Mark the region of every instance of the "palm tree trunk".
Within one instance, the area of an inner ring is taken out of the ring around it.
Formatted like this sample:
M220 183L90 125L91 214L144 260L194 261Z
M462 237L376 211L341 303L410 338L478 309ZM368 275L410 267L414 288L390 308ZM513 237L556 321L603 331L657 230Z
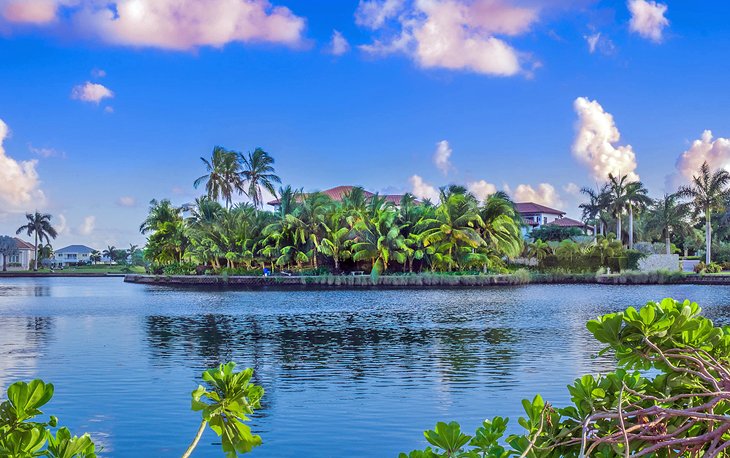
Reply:
M669 232L667 230L666 239L665 237L666 249L666 253L667 255L671 254L670 251L671 251L670 236Z
M36 229L35 234L34 257L34 269L32 270L37 271L38 269L38 233Z
M711 238L712 234L711 221L711 212L707 208L706 215L706 265L709 265L711 262Z
M617 222L616 237L618 241L622 243L622 234L621 219L620 215L618 216L617 217Z
M339 260L337 255L333 256L334 262L335 271L339 271Z
M629 204L629 249L633 249L633 236L634 238L633 229L633 206Z

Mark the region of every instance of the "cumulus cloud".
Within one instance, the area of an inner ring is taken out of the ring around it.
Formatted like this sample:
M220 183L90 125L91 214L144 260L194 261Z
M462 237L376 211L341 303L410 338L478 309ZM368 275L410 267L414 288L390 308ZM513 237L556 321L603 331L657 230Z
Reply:
M434 153L433 160L436 167L446 176L453 167L450 160L453 151L449 144L447 140L441 140L436 145L436 149Z
M479 201L485 200L488 196L493 194L497 192L497 187L493 184L489 183L484 180L477 180L479 181L467 182L467 190L476 196Z
M657 43L662 41L664 28L668 26L669 22L665 15L668 9L668 5L649 0L629 0L628 5L631 16L629 27L631 31L637 33L641 36Z
M122 196L117 200L117 204L120 206L125 207L134 207L136 204L136 200L134 197L130 196Z
M0 12L5 20L11 22L34 24L38 25L52 22L56 19L58 8L62 2L58 0L6 0L0 2Z
M576 196L580 195L580 190L581 188L576 184L572 182L571 182L564 186L563 185L563 189L567 194L571 195Z
M706 160L711 169L724 168L730 172L730 139L726 138L713 138L713 134L710 130L706 130L702 133L701 137L693 142L689 149L682 153L677 161L676 167L681 176L688 180L697 174L702 165Z
M83 222L78 229L78 233L81 235L88 236L94 231L95 227L96 220L95 216L86 216L83 221Z
M10 22L43 24L55 21L69 21L74 28L109 43L121 45L154 47L175 50L188 50L203 46L221 47L231 42L265 42L296 46L302 43L302 36L305 26L305 19L297 16L286 7L273 5L267 0L113 0L109 1L85 0L0 0L3 17Z
M523 72L524 53L520 53L497 35L515 36L527 32L538 17L536 9L512 5L502 0L476 0L469 2L461 0L415 0L405 7L402 2L374 1L361 2L356 17L360 23L373 28L379 28L390 18L395 18L397 32L385 40L375 39L372 44L361 46L364 51L375 54L387 54L402 51L412 57L421 67L471 71L488 75L509 76ZM401 7L405 10L396 15Z
M72 99L99 104L104 98L113 98L114 94L111 90L101 84L88 82L76 86L72 89L71 96Z
M334 30L330 43L329 48L330 53L337 56L342 55L348 52L350 48L350 45L340 31Z
M506 188L516 202L532 202L553 207L559 207L563 205L563 202L558 192L554 186L548 183L540 183L536 187L526 184L521 184L517 186L513 192L507 187Z
M617 175L627 175L631 180L635 180L639 177L635 172L637 166L635 153L630 145L616 145L620 139L620 134L614 122L613 116L605 111L597 101L591 101L583 97L579 97L574 102L574 109L579 118L576 124L576 136L572 149L574 157L588 169L593 179L600 182L605 181L609 174Z
M40 187L40 180L36 168L38 160L18 161L7 155L3 146L4 140L9 136L9 129L6 123L0 119L0 213L9 212L26 211L31 208L37 208L45 206L45 196Z
M412 189L412 194L420 199L429 199L434 202L438 201L440 195L438 189L432 185L424 181L422 177L418 175L414 175L409 179Z

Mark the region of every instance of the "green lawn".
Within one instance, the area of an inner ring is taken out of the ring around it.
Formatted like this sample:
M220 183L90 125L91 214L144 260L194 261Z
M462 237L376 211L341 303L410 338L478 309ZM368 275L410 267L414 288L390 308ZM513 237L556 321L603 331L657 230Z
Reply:
M68 267L62 270L55 269L52 273L57 274L98 274L111 273L118 274L127 273L124 268L127 266L115 265L90 265L92 266ZM131 266L131 273L145 273L144 267L136 266ZM31 270L8 270L8 273L36 273ZM48 269L39 269L37 273L41 274L47 274L52 272Z

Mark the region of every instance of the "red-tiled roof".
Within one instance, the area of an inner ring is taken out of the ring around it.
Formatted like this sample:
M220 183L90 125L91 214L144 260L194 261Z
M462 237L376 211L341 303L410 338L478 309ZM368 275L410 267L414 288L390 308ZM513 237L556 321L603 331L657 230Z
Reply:
M338 202L343 200L346 194L350 193L355 186L339 186L325 190L319 192L325 194L333 200ZM396 204L400 204L403 195L380 195L388 201ZM364 190L363 194L366 199L372 197L376 194ZM266 203L269 205L275 206L280 204L279 198ZM301 195L296 200L301 200Z
M563 227L573 227L584 228L587 226L583 222L572 219L567 217L563 217L551 222L548 224Z
M565 212L558 210L539 204L531 202L519 202L515 203L515 207L520 214L532 214L541 213L557 215L561 216L565 215Z
M27 242L23 241L23 240L16 237L13 239L15 240L17 249L22 250L20 249L27 250L34 250L34 249L33 245L32 245Z

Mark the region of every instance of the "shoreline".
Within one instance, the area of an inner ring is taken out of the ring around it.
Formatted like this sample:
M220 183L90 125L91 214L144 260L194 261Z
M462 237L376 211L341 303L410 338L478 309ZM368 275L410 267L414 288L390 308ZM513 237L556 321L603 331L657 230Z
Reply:
M36 277L49 278L80 277L94 277L98 278L105 277L125 277L129 274L119 273L102 273L98 272L84 273L79 272L69 273L61 273L39 272L35 273L31 272L0 272L0 279L5 278L32 278Z
M374 281L369 275L357 276L293 276L289 277L237 276L206 275L202 276L180 276L129 274L124 277L124 283L147 285L165 286L173 288L248 289L413 289L474 287L517 286L535 284L588 284L611 285L651 285L674 284L717 285L730 286L730 275L669 274L660 272L646 273L634 272L629 274L606 275L584 274L534 274L529 276L508 274L496 275L428 275L380 276Z

